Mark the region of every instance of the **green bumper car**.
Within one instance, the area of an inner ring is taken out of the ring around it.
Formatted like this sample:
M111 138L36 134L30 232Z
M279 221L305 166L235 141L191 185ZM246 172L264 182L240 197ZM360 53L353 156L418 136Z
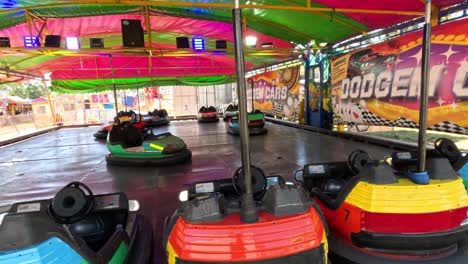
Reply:
M167 125L170 123L170 118L166 110L164 109L159 110L155 109L151 112L148 112L148 115L144 116L145 123L145 127L155 127Z
M187 149L185 142L181 139L169 133L154 135L150 129L147 134L143 134L137 129L129 123L115 124L108 136L107 143L107 147L110 152L106 157L107 163L112 165L129 166L157 166L179 164L191 160L191 151Z
M267 129L263 126L265 126L265 117L264 113L258 110L255 110L255 111L248 113L248 121L249 135L253 136L258 135L262 135L267 133ZM232 117L230 120L230 124L227 130L227 132L231 134L236 136L240 134L239 120L238 117Z

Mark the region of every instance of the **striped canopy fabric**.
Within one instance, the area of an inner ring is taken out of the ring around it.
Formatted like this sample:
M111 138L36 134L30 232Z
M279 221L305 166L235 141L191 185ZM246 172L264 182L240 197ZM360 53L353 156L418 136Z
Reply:
M232 0L152 1L141 1L111 0L45 0L41 1L25 0L0 0L0 37L10 37L11 48L0 50L0 66L40 75L50 73L56 90L77 92L78 87L90 90L106 89L105 85L112 77L132 83L139 83L149 78L150 82L157 84L167 77L191 78L189 83L203 85L203 81L214 76L223 76L214 82L232 81L230 77L235 74L235 64L233 52ZM298 44L319 43L333 43L360 34L420 17L424 11L424 1L416 0L373 1L368 0L277 0L241 1L245 21L245 36L254 36L258 39L256 49L246 49L246 70L300 55L291 51ZM80 51L41 48L29 50L24 49L24 36L39 35L43 37L46 33L51 35L70 36L79 37L81 45ZM121 19L140 19L145 33L145 49L126 49L122 47ZM180 36L193 37L203 37L207 43L206 52L197 52L176 49L175 38ZM460 4L465 0L433 0L434 9ZM89 38L104 38L105 50L89 49ZM215 50L216 39L228 41L226 51ZM111 66L109 57L111 52L114 58ZM96 83L93 88L88 87L90 83ZM175 83L165 79L163 83ZM262 49L262 44L269 46Z

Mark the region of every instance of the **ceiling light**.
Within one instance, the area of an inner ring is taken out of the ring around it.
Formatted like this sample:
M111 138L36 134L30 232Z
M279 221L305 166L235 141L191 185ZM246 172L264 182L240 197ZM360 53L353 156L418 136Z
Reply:
M246 46L249 47L256 47L257 39L257 37L253 36L248 36L245 38Z
M66 37L66 48L70 50L78 50L80 48L79 41L78 37Z

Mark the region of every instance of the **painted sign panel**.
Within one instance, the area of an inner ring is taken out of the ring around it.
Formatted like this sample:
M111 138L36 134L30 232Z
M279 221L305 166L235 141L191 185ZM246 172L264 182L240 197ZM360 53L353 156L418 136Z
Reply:
M301 86L299 82L300 66L295 66L256 75L247 80L247 95L250 101L252 97L252 93L253 91L254 108L262 111L269 115L296 121L298 120L299 107L300 93L300 88Z
M389 41L382 44L371 46L334 59L332 63L332 79L332 105L334 113L340 115L343 120L349 123L391 126L416 127L419 121L419 94L421 75L422 41L420 32L415 32ZM465 19L438 26L433 28L430 62L429 100L428 109L428 126L431 129L464 134L468 134L468 37L465 32L468 27L468 20ZM347 60L349 59L346 76L342 74L342 62ZM334 68L337 73L333 73Z

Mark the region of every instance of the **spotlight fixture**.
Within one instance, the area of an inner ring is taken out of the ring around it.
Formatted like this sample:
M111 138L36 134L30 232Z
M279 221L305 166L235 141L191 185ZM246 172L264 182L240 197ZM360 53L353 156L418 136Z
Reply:
M247 36L245 39L246 46L249 47L254 48L256 47L257 37L253 36Z
M36 36L25 36L24 39L24 46L27 48L33 48L40 47L40 41L38 37Z
M188 37L176 37L176 45L178 49L186 49L190 48L189 40Z
M323 42L318 44L320 45L319 46L323 48L324 47L329 43Z
M216 49L227 49L227 41L225 40L216 40Z
M61 36L59 35L46 35L44 45L46 47L60 48L61 42Z
M104 39L102 38L90 38L90 48L104 48Z
M261 46L263 48L273 48L274 46L272 42L264 42L266 43L262 43Z
M198 51L203 51L205 48L205 40L201 37L193 37L192 40L192 46L193 50Z
M8 37L0 37L0 47L11 47L10 40L10 38Z
M78 37L66 37L66 48L70 50L78 50L80 48L79 41Z

